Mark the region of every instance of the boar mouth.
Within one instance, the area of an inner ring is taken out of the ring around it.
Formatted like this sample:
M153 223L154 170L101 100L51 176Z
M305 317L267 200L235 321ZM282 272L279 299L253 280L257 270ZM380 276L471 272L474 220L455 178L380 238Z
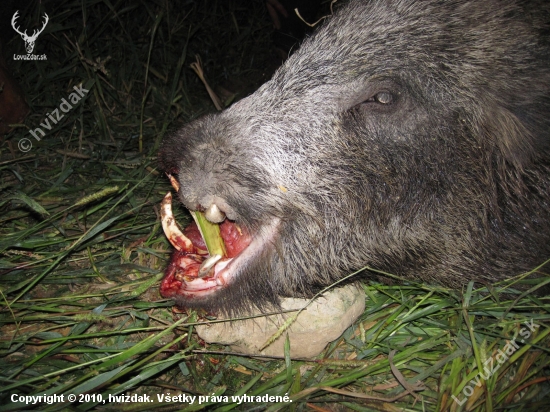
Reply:
M173 216L171 207L172 195L168 192L161 204L161 218L164 231L169 241L175 248L160 287L160 294L166 298L183 299L188 302L193 299L207 298L232 284L243 270L259 257L274 237L279 223L279 219L275 219L255 232L254 237L246 229L227 219L219 224L221 238L225 246L224 255L210 255L207 249L205 240L195 222L186 227L182 232L179 228Z

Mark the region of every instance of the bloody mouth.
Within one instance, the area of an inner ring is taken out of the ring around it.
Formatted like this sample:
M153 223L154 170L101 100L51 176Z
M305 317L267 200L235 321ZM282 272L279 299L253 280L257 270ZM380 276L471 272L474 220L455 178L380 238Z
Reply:
M171 205L172 195L168 193L161 204L161 214L163 228L167 237L176 250L173 253L160 286L160 292L163 297L170 298L181 296L188 298L195 298L204 296L215 292L231 283L234 271L230 270L233 261L250 245L252 238L246 230L228 219L219 224L220 235L225 246L224 256L218 255L210 256L206 244L196 223L192 223L182 231L178 227L172 214Z

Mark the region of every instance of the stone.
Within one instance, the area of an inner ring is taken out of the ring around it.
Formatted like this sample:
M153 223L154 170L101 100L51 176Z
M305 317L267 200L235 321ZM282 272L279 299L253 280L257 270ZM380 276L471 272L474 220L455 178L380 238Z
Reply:
M280 314L241 320L200 325L196 327L199 337L209 343L215 343L229 345L233 351L245 354L256 355L284 356L284 343L288 332L290 343L290 353L293 358L307 358L316 356L321 353L328 343L336 339L363 313L365 306L365 295L362 289L355 285L349 285L341 288L332 289L316 299L305 309L299 315L290 328L266 348L259 350L295 312L288 312ZM299 309L306 306L309 300L297 298L285 298L281 300L282 310ZM253 316L261 312L249 314Z

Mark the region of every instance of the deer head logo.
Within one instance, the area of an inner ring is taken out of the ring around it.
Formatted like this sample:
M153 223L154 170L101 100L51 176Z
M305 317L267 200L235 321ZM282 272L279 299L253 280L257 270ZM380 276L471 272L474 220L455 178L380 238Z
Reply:
M44 13L44 22L42 28L39 30L34 30L32 36L27 36L26 29L24 32L20 32L19 27L16 27L16 21L18 17L18 11L16 11L12 18L11 24L15 31L20 34L25 43L25 47L28 54L31 54L34 48L36 40L38 36L45 28L49 20L48 14Z

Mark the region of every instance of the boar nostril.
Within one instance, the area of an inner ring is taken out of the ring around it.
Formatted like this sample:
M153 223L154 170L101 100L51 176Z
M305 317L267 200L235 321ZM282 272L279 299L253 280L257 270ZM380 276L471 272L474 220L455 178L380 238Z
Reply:
M215 203L213 203L205 210L204 214L207 220L213 223L220 223L224 221L226 216L218 207Z

